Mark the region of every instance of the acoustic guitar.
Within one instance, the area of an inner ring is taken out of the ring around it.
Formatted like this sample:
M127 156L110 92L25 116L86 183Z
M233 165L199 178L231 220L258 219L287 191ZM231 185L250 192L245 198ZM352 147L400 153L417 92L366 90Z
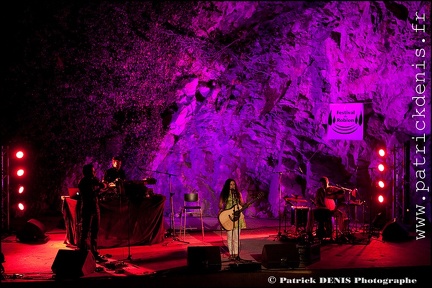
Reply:
M255 198L250 201L249 201L242 206L240 205L235 205L232 207L228 209L221 211L218 216L218 219L221 226L224 230L230 231L234 229L234 223L239 220L244 219L244 216L242 212L251 205L251 204L264 196L264 192L260 192Z
M336 204L334 200L330 198L324 198L324 203L325 207L331 211L334 211L336 208ZM310 198L310 200L316 207L317 205L314 199Z

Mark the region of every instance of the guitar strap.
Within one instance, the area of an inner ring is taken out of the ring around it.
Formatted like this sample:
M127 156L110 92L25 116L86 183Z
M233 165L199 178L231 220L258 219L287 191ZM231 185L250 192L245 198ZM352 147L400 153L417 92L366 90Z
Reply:
M230 191L227 201L227 204L231 205L230 206L230 207L225 209L229 209L236 208L234 209L238 210L239 200L236 196L235 198L235 194ZM228 207L228 205L226 206ZM235 207L236 206L238 207Z

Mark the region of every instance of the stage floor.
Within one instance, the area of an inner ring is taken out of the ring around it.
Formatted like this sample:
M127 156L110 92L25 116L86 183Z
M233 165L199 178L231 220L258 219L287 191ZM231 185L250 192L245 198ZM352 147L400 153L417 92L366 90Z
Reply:
M106 287L117 287L121 285L132 287L268 287L272 279L276 279L276 283L283 284L298 282L299 288L307 282L316 283L321 287L336 283L349 281L355 284L363 284L388 279L406 279L403 281L425 281L422 274L430 271L431 261L431 248L430 233L426 238L417 240L414 232L409 232L409 240L399 241L397 233L390 241L382 241L382 231L371 233L362 229L361 224L351 228L353 238L336 242L328 241L319 244L319 258L311 262L301 260L299 267L286 267L276 263L276 267L268 268L262 266L263 246L276 244L301 243L297 231L302 229L280 223L278 219L260 219L246 218L248 228L241 231L241 244L240 261L232 261L228 259L225 231L221 231L216 218L204 218L205 234L204 241L201 235L199 218L189 218L186 236L182 237L177 228L175 234L169 234L160 244L100 249L100 253L107 256L108 262L96 265L96 271L85 275L77 279L56 279L51 267L60 249L76 249L65 244L65 231L59 224L62 219L49 218L40 220L46 227L47 242L43 243L20 243L14 234L2 235L1 250L5 257L2 287L21 285L47 287L75 287L81 283L102 285ZM188 247L213 246L219 247L221 263L221 269L217 271L192 271L188 265ZM268 258L277 262L278 255L271 255L268 249ZM164 223L168 231L170 222L167 217ZM179 226L179 219L175 219L175 228Z

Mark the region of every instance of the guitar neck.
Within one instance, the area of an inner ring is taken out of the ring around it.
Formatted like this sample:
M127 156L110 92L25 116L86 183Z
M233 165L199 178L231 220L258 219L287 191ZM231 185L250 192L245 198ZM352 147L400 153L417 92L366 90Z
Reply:
M242 212L252 204L252 203L256 201L262 197L263 197L263 195L261 192L257 197L249 201L242 205L241 204L237 204L233 205L230 209L234 209L234 208L236 205L240 205L240 208L237 210L236 211Z
M255 198L250 201L246 203L240 208L240 212L241 212L247 208L249 206L260 198L261 197L256 197L258 198Z

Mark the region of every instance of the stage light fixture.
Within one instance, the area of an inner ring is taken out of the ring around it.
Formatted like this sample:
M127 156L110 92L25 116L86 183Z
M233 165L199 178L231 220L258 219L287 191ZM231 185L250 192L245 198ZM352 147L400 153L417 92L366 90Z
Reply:
M24 169L20 168L16 170L16 174L18 177L22 177L23 176L25 172Z
M24 152L20 150L16 152L15 155L17 159L22 159L24 156Z
M17 203L19 204L17 205L19 210L22 211L26 210L25 209L25 206L23 202L19 202L21 203Z
M13 159L11 159L11 167L13 172L15 176L11 182L11 191L15 191L13 196L15 204L12 205L17 205L18 211L24 211L26 207L23 202L25 198L24 193L26 189L26 185L28 176L26 171L28 167L28 158L24 149L16 149L12 155L14 155Z

